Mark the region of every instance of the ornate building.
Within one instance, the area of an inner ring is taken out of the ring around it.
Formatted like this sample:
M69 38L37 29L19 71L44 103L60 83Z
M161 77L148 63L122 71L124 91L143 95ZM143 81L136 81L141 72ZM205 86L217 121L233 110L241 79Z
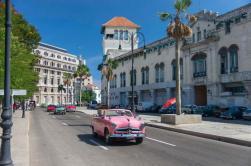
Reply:
M190 26L193 30L193 34L191 38L184 39L181 44L181 60L182 96L182 104L195 104L199 105L214 104L221 106L229 106L234 105L251 106L251 49L250 45L251 41L251 2L249 4L221 15L210 11L204 10L197 13L198 21ZM111 105L128 105L132 99L131 92L131 73L133 73L135 89L135 94L134 99L136 103L140 101L147 101L162 105L166 99L175 96L175 41L171 38L164 38L149 44L146 47L146 52L141 48L137 48L134 52L134 72L130 72L131 66L131 56L130 47L120 45L128 40L128 31L137 31L139 27L127 20L116 17L107 23L112 22L112 26L106 23L102 27L104 54L104 62L110 58L118 60L119 64L118 68L114 70L114 79L110 84L110 97ZM105 103L106 93L106 80L102 75L102 102Z

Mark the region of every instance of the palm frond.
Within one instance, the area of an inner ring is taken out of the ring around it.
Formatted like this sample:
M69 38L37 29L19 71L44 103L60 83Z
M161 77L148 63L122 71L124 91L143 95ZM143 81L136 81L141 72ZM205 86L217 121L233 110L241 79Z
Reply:
M161 21L165 21L171 18L171 14L167 12L161 12L163 13L159 13L159 16Z

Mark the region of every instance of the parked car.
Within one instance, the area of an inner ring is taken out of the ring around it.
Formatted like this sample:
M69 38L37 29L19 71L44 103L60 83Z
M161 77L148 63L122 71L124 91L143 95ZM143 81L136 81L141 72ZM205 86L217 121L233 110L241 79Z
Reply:
M98 136L96 135L102 136L105 138L105 142L108 144L115 140L135 140L137 144L138 143L142 143L145 136L145 126L143 121L135 116L134 116L130 110L122 109L109 109L105 110L100 110L98 111L98 115L93 117L91 124L92 132L94 136Z
M184 105L183 110L184 113L189 114L202 114L202 112L200 109L199 110L197 105Z
M164 114L175 114L176 112L176 104L172 104L171 106L167 107L162 107L159 111L159 113Z
M48 105L47 108L47 112L54 112L56 109L56 105Z
M251 120L251 108L248 109L243 112L243 119L250 120Z
M57 106L56 107L56 108L54 112L54 114L59 114L63 115L66 114L66 110L64 106L59 105Z
M230 108L226 111L222 113L220 117L226 119L238 119L242 118L242 117L243 112L247 109L246 107L238 106L231 106L233 107L228 107Z
M153 106L153 103L151 102L139 102L137 106L136 104L136 110L139 112L150 112Z
M97 105L98 105L97 101L93 100L89 102L91 103L88 104L88 108L95 109L97 109Z
M200 108L202 112L202 116L206 117L213 116L217 116L215 115L220 114L221 110L219 106L215 105L207 105L203 107L200 107Z
M75 112L76 110L76 106L74 105L67 105L65 106L66 112Z
M161 108L161 106L160 105L154 104L151 108L151 112L158 113Z

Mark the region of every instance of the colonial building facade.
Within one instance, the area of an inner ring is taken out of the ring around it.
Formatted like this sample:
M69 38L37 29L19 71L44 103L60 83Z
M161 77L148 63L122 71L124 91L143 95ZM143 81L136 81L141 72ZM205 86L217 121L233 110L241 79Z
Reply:
M221 15L208 11L204 10L196 14L198 18L197 22L190 25L193 31L192 37L186 39L181 42L181 62L180 66L181 70L182 88L182 104L195 104L199 105L214 104L224 107L234 105L251 106L251 49L250 45L251 41L251 4L250 4ZM131 59L132 55L129 48L120 48L120 43L123 43L126 38L120 37L122 33L118 37L114 37L119 28L124 32L131 29L126 23L122 24L118 22L113 27L109 27L109 36L114 36L108 39L114 41L112 47L103 44L104 48L105 60L110 58L115 59L119 62L119 66L114 70L114 78L110 84L110 94L109 94L111 105L129 105L134 97L136 105L140 101L148 101L156 104L161 105L170 97L175 97L175 41L171 38L167 37L154 42L147 45L144 52L143 48L139 48L134 51L134 67L135 71L131 72ZM102 77L102 102L104 102L106 97L106 82L105 77ZM131 92L131 76L132 72L134 79L134 88L136 96L132 97ZM105 43L107 39L107 35L105 30L103 30L104 38ZM138 31L138 26L133 29ZM102 29L107 28L103 25ZM111 33L113 28L114 35Z
M39 57L39 61L35 67L35 69L39 74L38 92L34 94L33 99L39 105L46 104L44 105L53 104L57 104L61 103L61 92L58 91L58 85L64 85L64 76L63 78L64 73L68 73L73 74L77 69L79 63L86 63L76 56L71 54L66 50L55 46L43 43L40 43L37 49L33 50L34 54ZM79 86L77 80L72 79L71 84L68 89L68 100L66 91L62 91L62 100L63 104L76 102L78 94L76 92ZM92 78L88 78L82 85L88 84L88 82L92 82ZM65 87L66 90L66 86Z

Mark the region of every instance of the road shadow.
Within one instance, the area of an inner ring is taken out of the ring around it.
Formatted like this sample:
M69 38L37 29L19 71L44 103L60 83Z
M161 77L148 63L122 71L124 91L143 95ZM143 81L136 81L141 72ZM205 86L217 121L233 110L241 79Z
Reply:
M106 147L113 146L129 146L138 145L134 142L136 141L126 141L122 140L118 141L119 140L114 140L111 144L107 145L104 141L104 138L102 137L95 137L91 134L80 134L76 136L80 139L79 140L84 142L90 145L97 146L99 146L91 141L93 140L99 144L103 146L108 146Z
M202 119L203 121L216 122L222 123L233 124L246 125L250 125L251 127L251 121L245 120L241 119L243 120L238 119L238 120L225 119L213 117L202 117Z

